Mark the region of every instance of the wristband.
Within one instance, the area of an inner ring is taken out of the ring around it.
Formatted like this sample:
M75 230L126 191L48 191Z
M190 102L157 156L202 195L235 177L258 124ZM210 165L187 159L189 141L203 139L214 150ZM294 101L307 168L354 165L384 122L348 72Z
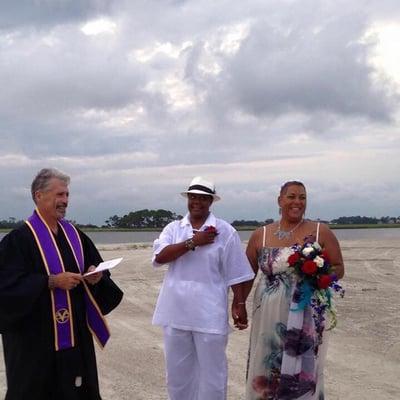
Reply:
M52 290L56 288L55 283L55 275L49 275L48 280L48 287L51 291Z
M189 250L190 250L194 251L195 249L195 244L193 240L193 238L190 238L185 241L185 247Z

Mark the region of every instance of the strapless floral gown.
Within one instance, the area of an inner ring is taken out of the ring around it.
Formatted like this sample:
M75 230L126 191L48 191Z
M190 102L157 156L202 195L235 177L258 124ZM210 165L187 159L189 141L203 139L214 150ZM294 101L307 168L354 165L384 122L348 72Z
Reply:
M323 383L323 368L327 344L326 332L324 332L322 341L315 332L315 326L313 321L311 307L306 307L300 329L288 328L289 318L298 318L297 311L291 310L291 304L297 281L296 277L289 269L287 259L293 252L292 248L277 248L263 247L258 255L259 273L259 279L255 290L254 297L247 371L246 400L324 400Z

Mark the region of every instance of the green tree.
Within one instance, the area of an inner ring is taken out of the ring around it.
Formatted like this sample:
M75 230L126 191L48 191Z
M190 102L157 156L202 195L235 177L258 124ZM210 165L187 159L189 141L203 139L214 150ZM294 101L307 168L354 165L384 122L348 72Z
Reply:
M106 227L113 228L114 228L118 227L120 218L116 215L110 217L104 222L106 223Z
M135 211L130 212L122 217L114 216L105 221L108 226L112 227L129 229L136 228L162 228L168 223L183 217L171 211L161 209L155 210L142 209L142 210Z

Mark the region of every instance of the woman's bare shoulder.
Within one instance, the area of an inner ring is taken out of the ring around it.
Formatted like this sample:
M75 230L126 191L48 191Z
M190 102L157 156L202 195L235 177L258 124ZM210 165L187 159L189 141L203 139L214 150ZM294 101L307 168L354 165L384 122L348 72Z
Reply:
M260 237L262 236L264 227L263 226L258 228L253 231L250 237L250 241L255 241Z
M319 229L320 232L323 231L329 230L329 228L327 224L323 222L313 220L305 219L302 224L304 229L315 232Z
M264 231L267 238L271 234L274 224L275 223L271 223L266 225L265 225L258 228L253 232L250 238L249 243L257 245L256 247L262 246L262 245L264 238Z
M315 221L309 220L310 226L313 226L314 230L315 231L319 230L320 234L323 233L329 232L331 231L328 225L324 222L319 221Z

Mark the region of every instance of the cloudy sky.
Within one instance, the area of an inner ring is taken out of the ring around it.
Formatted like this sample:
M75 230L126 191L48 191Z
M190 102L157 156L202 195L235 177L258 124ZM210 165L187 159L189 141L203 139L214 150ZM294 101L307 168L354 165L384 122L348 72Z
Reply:
M32 210L29 188L35 173L44 166L54 166L72 175L69 217L83 223L102 224L109 216L145 208L165 208L183 214L186 202L177 193L186 188L193 176L201 175L215 181L222 200L214 206L216 214L228 220L277 218L276 197L281 184L288 180L303 180L309 190L308 217L329 219L343 215L400 216L400 188L398 175L400 170L400 6L397 0L186 0L2 0L0 18L0 180L3 191L0 202L0 219L25 218Z

